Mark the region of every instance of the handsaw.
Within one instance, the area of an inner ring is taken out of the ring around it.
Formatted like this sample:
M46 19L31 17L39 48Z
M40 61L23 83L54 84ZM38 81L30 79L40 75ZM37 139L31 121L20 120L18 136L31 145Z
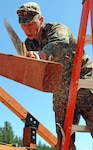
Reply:
M13 43L15 48L16 48L18 55L25 56L26 56L26 50L27 52L25 44L22 42L14 30L5 18L4 19L4 24L8 32Z

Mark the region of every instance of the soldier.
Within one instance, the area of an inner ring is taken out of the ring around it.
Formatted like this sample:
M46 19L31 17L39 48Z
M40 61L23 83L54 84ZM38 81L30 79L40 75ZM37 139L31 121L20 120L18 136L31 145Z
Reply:
M66 111L68 96L70 82L72 70L73 60L76 48L76 39L68 28L68 27L62 24L56 23L44 23L44 19L41 13L41 12L40 8L38 4L34 2L30 2L25 4L24 4L18 8L17 12L20 24L27 37L25 41L25 43L27 50L26 56L29 57L38 59L49 60L61 63L63 64L62 82L61 83L59 91L57 94L53 94L53 109L55 113L56 130L57 134L58 142L56 146L55 144L55 150L58 150L62 140L62 137L61 128L63 128ZM75 110L74 120L73 122L74 124L78 124L80 116L81 115L85 120L87 125L91 132L92 137L93 135L93 95L90 89L79 89L77 96L77 102ZM81 79L90 78L91 78L93 65L89 57L84 53L82 60L81 74L80 77ZM76 150L76 148L74 144L75 140L75 136L74 133L71 137L70 145L69 150Z

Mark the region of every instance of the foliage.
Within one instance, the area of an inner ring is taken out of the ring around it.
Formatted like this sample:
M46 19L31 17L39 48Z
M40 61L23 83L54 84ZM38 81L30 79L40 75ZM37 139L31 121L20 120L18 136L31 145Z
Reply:
M0 142L4 143L13 144L17 143L19 146L22 146L22 139L19 137L15 136L12 128L10 123L6 121L4 124L4 127L2 128L0 128Z
M53 147L50 147L46 145L41 143L41 141L39 141L39 143L36 149L39 150L53 150Z

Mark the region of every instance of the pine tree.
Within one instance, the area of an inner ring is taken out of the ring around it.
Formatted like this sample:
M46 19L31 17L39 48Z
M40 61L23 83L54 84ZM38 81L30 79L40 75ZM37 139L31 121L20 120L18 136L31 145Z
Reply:
M2 128L2 141L5 143L13 143L14 139L14 134L11 126L9 122L6 121L4 124L4 128Z
M22 146L22 139L19 137L14 135L14 133L12 127L10 123L6 121L4 124L4 127L2 128L0 128L0 141L1 143L10 144L16 144L16 142L18 146Z

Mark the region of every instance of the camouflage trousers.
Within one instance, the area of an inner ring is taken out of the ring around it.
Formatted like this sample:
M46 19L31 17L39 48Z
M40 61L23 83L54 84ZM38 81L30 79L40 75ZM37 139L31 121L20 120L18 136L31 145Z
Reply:
M84 119L88 128L90 129L91 136L93 137L93 93L88 89L80 89L78 93L77 100L78 113L79 111L80 113Z
M75 111L74 115L73 124L78 124L80 119L80 117L81 115L84 119L88 128L90 129L90 132L93 138L93 95L89 89L80 89L78 92L77 96L76 105ZM55 122L60 124L63 129L65 117L66 111L67 101L65 101L57 97L56 96L56 100L55 98L53 102L53 107L55 114ZM74 133L71 137L70 145L69 150L76 150L76 148L74 144L75 140L75 135ZM57 125L56 123L56 129L58 140L58 144L56 145L61 145L59 144L62 139L62 135L60 129ZM59 150L58 146L56 146L55 150Z

